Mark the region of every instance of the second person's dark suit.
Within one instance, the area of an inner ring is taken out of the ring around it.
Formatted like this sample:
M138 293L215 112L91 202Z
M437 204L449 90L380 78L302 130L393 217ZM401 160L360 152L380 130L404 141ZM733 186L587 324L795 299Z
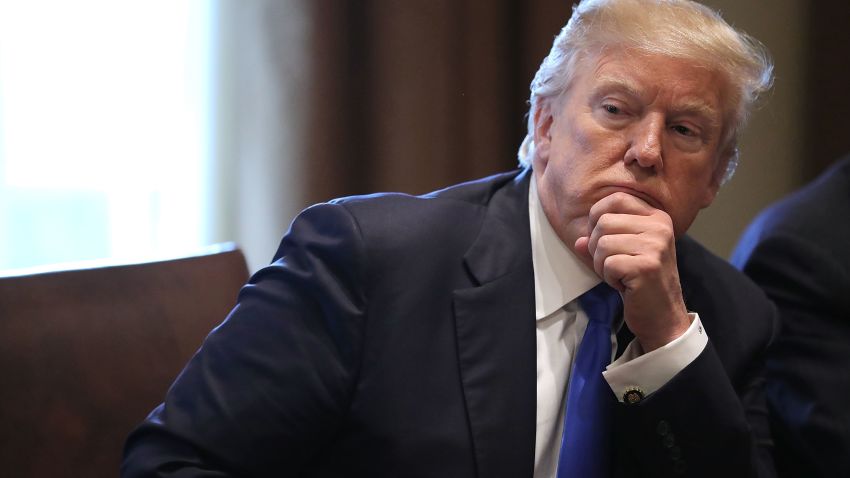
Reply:
M850 477L850 352L850 156L838 163L809 185L765 210L748 229L735 252L733 262L761 286L778 307L783 328L768 362L768 394L777 449L776 457L779 474L786 477Z

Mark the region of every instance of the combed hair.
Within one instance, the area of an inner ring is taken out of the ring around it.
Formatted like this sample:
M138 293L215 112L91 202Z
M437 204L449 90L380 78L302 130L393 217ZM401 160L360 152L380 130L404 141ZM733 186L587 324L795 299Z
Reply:
M721 146L727 151L731 148L736 151L728 165L723 180L730 178L737 164L737 140L759 95L770 89L773 79L773 64L765 47L757 40L727 24L719 13L701 4L688 0L584 0L574 7L572 17L556 37L550 52L542 62L531 84L527 134L518 152L520 165L531 166L534 154L533 134L535 113L542 103L563 94L569 87L581 62L595 58L608 49L622 48L637 52L688 60L725 74L733 92L727 100L725 122L728 126Z

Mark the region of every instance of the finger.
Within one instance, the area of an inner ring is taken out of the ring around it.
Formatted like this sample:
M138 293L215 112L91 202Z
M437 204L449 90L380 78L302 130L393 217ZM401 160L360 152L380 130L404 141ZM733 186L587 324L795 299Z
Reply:
M635 234L628 233L626 234L611 234L601 236L596 242L595 247L589 249L594 257L599 255L606 256L621 254L632 255L643 254L661 260L669 256L673 251L665 237L649 233Z
M574 244L573 249L576 254L580 259L582 258L587 259L588 262L592 262L593 258L591 253L588 247L589 241L589 236L582 236L577 239Z
M607 213L627 214L645 216L651 215L658 210L650 205L642 199L624 192L616 192L596 202L591 208L588 215L589 231L593 229L601 216Z
M628 290L625 283L626 273L629 269L628 264L633 256L623 255L606 256L600 266L601 272L596 272L606 283L617 290L622 294Z
M600 277L613 277L622 282L629 288L634 286L633 282L638 279L649 281L653 281L661 277L665 271L672 272L675 268L675 251L664 247L660 238L644 235L626 235L607 235L601 238L594 254L594 269Z
M589 251L591 252L593 260L593 268L600 277L604 277L604 264L608 257L615 255L622 254L629 255L633 253L630 249L635 235L631 234L626 234L622 235L606 235L599 238L594 245L589 246Z
M603 263L601 277L612 286L621 286L620 291L627 295L631 292L652 290L651 297L655 300L661 300L663 294L658 294L670 288L664 284L678 283L678 276L673 270L673 275L669 276L672 281L666 281L658 273L663 273L663 269L658 269L658 263L651 257L644 255L634 255L619 254L608 256Z
M663 239L645 234L640 235L632 234L613 234L600 237L595 248L590 248L594 261L594 268L599 276L603 276L605 260L609 257L621 255L626 256L641 257L643 261L648 261L645 265L655 265L659 268L665 261L666 256ZM637 273L643 273L643 267L634 271Z
M660 229L660 227L654 224L655 220L652 216L639 216L628 214L604 213L596 222L590 233L588 248L591 254L593 254L600 238L608 235L625 234L640 234L644 232Z

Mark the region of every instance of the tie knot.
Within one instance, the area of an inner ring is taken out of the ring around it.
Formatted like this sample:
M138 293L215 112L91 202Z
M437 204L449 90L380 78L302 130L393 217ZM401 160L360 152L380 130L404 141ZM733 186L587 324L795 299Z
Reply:
M619 316L622 306L622 301L619 292L604 282L602 282L579 297L579 301L582 308L585 312L590 320L610 325L615 317Z

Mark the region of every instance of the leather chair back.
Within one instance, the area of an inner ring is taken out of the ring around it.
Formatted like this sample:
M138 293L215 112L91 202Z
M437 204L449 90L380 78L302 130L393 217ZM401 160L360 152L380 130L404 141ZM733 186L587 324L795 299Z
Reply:
M163 399L165 391L211 329L221 322L235 303L239 289L247 281L248 271L243 254L236 247L225 245L196 256L170 260L0 277L0 470L0 475L19 478L66 477L113 477L118 475L123 445L128 433Z

